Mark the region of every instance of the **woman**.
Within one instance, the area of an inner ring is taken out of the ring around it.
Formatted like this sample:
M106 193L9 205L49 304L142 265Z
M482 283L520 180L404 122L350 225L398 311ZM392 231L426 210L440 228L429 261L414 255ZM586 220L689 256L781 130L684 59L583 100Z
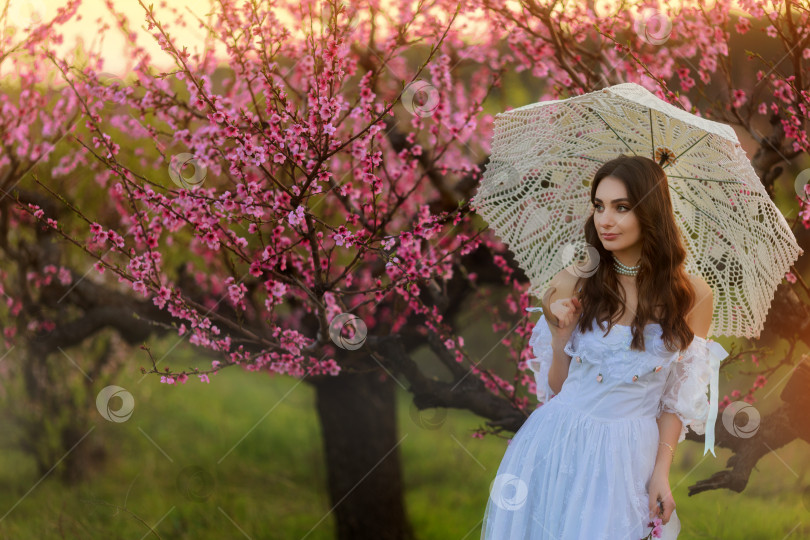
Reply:
M637 540L648 536L657 516L663 538L676 538L680 529L668 477L676 445L684 439L687 427L703 435L708 411L707 391L710 373L708 340L713 308L712 290L702 278L685 273L683 264L686 254L674 216L665 173L657 163L644 157L621 156L604 164L594 175L590 195L593 211L585 225L585 238L600 256L595 272L586 277L573 265L555 276L543 301L543 312L529 340L536 358L529 364L536 376L538 400L545 404L534 411L510 441L495 478L485 512L482 539L581 540Z

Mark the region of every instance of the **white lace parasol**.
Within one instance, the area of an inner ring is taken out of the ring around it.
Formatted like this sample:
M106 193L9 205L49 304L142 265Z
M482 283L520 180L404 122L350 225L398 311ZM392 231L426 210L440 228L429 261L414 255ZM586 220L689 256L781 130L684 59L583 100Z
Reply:
M591 211L590 182L599 166L620 154L642 155L663 163L668 180L673 208L687 250L686 271L701 275L714 291L714 314L710 335L759 337L777 286L802 251L784 218L765 191L731 127L696 116L667 103L637 84L627 83L563 100L539 102L496 115L491 155L479 187L470 203L511 250L531 281L530 292L539 296L555 274L572 263L572 255L586 247L583 226Z

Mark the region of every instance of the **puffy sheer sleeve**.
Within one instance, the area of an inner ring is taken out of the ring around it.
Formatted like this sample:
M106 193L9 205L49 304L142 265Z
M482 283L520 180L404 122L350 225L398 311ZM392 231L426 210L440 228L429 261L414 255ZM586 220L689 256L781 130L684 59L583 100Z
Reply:
M533 329L529 342L535 358L529 360L528 364L530 368L534 373L536 385L536 394L540 404L545 403L555 395L551 389L548 382L548 377L553 358L553 351L551 343L552 339L552 335L547 322L545 316L542 312L542 307L525 308L528 311L541 311L540 317Z
M657 413L659 417L664 411L676 414L683 424L678 442L684 441L688 426L697 434L705 434L704 456L710 450L714 456L714 436L718 405L718 384L720 363L729 354L719 343L695 335L689 347L679 355L678 359L673 362L664 386ZM706 396L709 389L710 395Z

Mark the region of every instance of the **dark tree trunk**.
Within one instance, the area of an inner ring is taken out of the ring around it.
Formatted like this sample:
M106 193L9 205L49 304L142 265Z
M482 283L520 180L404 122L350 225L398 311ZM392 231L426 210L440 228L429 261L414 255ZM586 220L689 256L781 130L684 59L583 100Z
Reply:
M389 378L384 382L380 381L380 372L375 369L364 373L322 377L316 382L317 407L324 441L330 501L337 524L337 540L409 540L414 537L405 510L396 417L395 382Z

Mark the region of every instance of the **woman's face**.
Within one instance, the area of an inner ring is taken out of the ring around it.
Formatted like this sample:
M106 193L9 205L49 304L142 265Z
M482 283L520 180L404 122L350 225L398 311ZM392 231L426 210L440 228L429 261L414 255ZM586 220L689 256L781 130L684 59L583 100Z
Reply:
M617 177L607 176L600 181L595 192L594 203L594 222L597 232L604 247L611 252L621 251L636 247L641 241L641 228L637 216L630 207L627 191L624 185Z

